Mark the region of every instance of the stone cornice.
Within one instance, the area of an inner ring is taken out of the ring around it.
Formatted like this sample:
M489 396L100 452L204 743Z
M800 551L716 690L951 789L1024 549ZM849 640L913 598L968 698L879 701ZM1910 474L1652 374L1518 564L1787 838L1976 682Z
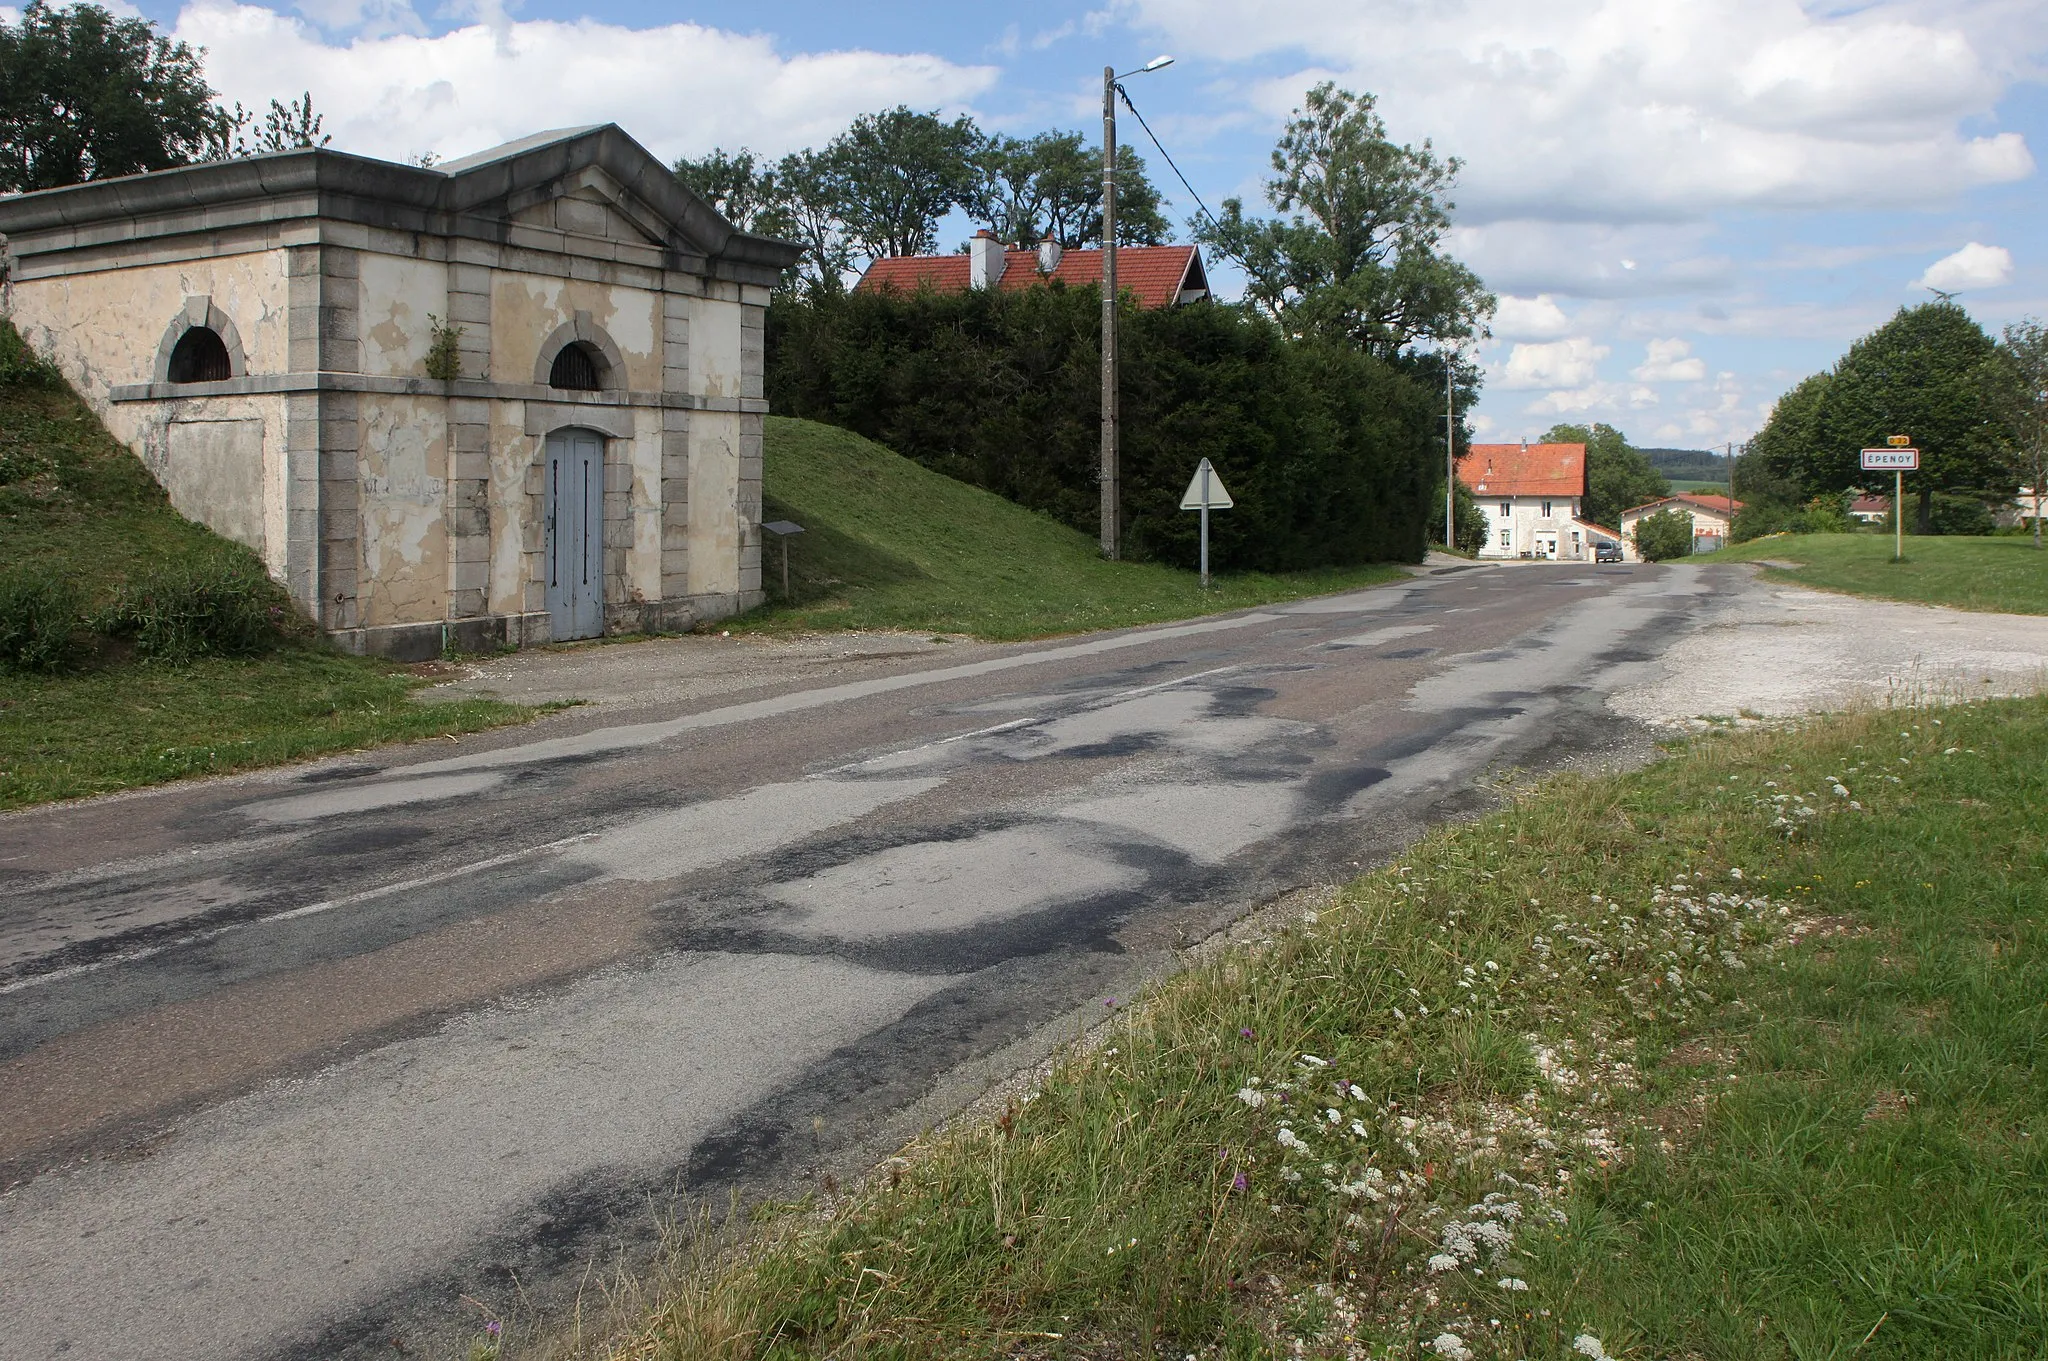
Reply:
M643 390L587 392L562 390L529 383L518 384L462 379L445 382L432 379L323 371L276 374L253 374L216 382L186 383L156 382L114 385L108 399L116 403L197 399L272 394L332 392L538 402L564 407L607 408L656 408L766 414L769 408L765 399L718 397Z

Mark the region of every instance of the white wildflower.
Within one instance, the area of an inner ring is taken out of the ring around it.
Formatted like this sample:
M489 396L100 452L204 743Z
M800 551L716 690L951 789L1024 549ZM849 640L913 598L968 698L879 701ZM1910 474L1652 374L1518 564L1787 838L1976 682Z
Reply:
M1405 1021L1407 1018L1405 1013L1398 1007L1394 1007L1391 1014L1399 1021Z
M1326 1108L1325 1115L1327 1122L1333 1125L1338 1125L1342 1123L1342 1117L1339 1111L1333 1108Z
M1428 1346L1446 1361L1472 1361L1473 1353L1457 1334L1446 1332L1438 1335Z
M1266 1099L1264 1094L1251 1087L1247 1086L1239 1089L1236 1094L1237 1098L1249 1107L1256 1108L1263 1105Z
M1593 1361L1613 1361L1601 1340L1590 1334L1582 1333L1575 1338L1572 1344L1572 1349Z
M1836 797L1846 799L1849 797L1849 792L1843 784L1838 782L1832 785L1832 791Z
M1291 1128L1283 1126L1279 1130L1276 1137L1277 1141L1282 1147L1294 1150L1305 1151L1308 1147Z
M1497 1281L1497 1287L1503 1290L1513 1292L1526 1292L1529 1288L1526 1282L1520 1278L1508 1277Z
M1430 1273L1435 1274L1458 1269L1460 1262L1456 1256L1446 1253L1439 1253L1428 1258L1427 1269Z
M1328 1061L1312 1054L1303 1053L1298 1061L1304 1065L1316 1068L1324 1068L1328 1066Z

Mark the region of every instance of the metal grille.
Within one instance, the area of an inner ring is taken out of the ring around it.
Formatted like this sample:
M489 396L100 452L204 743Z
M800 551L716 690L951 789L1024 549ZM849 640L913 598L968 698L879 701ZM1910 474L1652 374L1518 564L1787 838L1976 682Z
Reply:
M597 391L601 389L601 375L596 357L588 347L581 343L572 343L561 350L553 362L550 374L550 386L557 389L585 391Z
M169 362L168 379L174 383L190 383L223 381L232 377L230 356L222 339L214 330L204 327L195 327L185 332L174 348Z

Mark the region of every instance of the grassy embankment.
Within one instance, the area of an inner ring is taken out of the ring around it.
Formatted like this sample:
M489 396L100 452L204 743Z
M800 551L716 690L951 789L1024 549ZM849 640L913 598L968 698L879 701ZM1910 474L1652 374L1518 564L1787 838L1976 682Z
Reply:
M832 1207L770 1207L731 1256L681 1260L613 1299L618 1314L558 1350L631 1358L1226 1357L1724 1358L2033 1357L2048 1347L2048 1124L2048 839L2048 701L1853 715L1801 730L1702 737L1676 758L1622 778L1563 777L1479 823L1440 830L1302 919L1172 979L995 1120L939 1134Z
M2048 549L2035 551L2031 537L2011 536L1988 537L1906 536L1904 563L1892 562L1894 539L1889 533L1781 535L1750 541L1695 560L1705 562L1774 561L1800 564L1796 569L1767 568L1767 579L1838 592L1981 611L2048 615Z
M82 639L74 661L52 674L0 670L0 809L269 764L377 743L471 731L528 717L533 710L481 700L420 706L408 697L422 682L398 666L335 654L300 630L251 656L205 656L179 662L139 661L117 642ZM107 607L127 583L154 571L246 553L177 514L133 454L112 438L71 391L38 376L11 327L0 321L0 581L69 581L86 615Z
M781 601L781 549L771 536L763 551L764 581L771 603L742 622L758 629L909 629L1007 640L1151 623L1373 584L1399 576L1399 568L1382 565L1281 574L1216 574L1206 594L1194 573L1154 564L1104 562L1093 539L992 494L940 475L848 431L808 421L770 417L765 445L765 520L792 519L807 530L789 545L793 604Z

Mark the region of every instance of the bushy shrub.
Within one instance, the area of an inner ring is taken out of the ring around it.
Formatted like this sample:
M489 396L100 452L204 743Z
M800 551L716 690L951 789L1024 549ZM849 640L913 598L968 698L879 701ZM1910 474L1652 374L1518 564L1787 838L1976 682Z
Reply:
M1993 515L1981 499L1969 496L1937 493L1931 501L1929 527L1931 534L1947 536L1987 536L1993 534L1997 526Z
M234 657L267 650L283 640L296 619L281 592L246 553L219 551L197 558L166 564L127 584L116 603L94 623L106 635L131 637L138 655L148 660L175 663L210 655Z
M1812 498L1802 506L1779 500L1759 500L1745 504L1736 514L1731 530L1731 542L1739 543L1777 533L1852 533L1864 526L1848 514L1846 495L1825 495Z
M1647 561L1660 562L1692 554L1694 534L1692 517L1685 511L1673 509L1645 517L1636 523L1635 540L1639 555Z
M1419 560L1424 549L1433 474L1441 461L1439 400L1434 389L1353 349L1285 338L1272 324L1235 308L1203 304L1153 311L1126 308L1121 319L1121 471L1124 555L1192 566L1197 558L1197 518L1178 505L1200 458L1209 457L1236 504L1210 521L1214 559L1228 569L1278 570L1381 559ZM1099 517L1099 292L1054 286L1014 292L863 294L812 303L779 300L769 313L768 394L775 411L849 428L931 468L1046 513L1093 537Z
M76 634L84 627L78 595L71 582L45 574L19 569L0 575L0 669L45 672L60 669L72 656Z

